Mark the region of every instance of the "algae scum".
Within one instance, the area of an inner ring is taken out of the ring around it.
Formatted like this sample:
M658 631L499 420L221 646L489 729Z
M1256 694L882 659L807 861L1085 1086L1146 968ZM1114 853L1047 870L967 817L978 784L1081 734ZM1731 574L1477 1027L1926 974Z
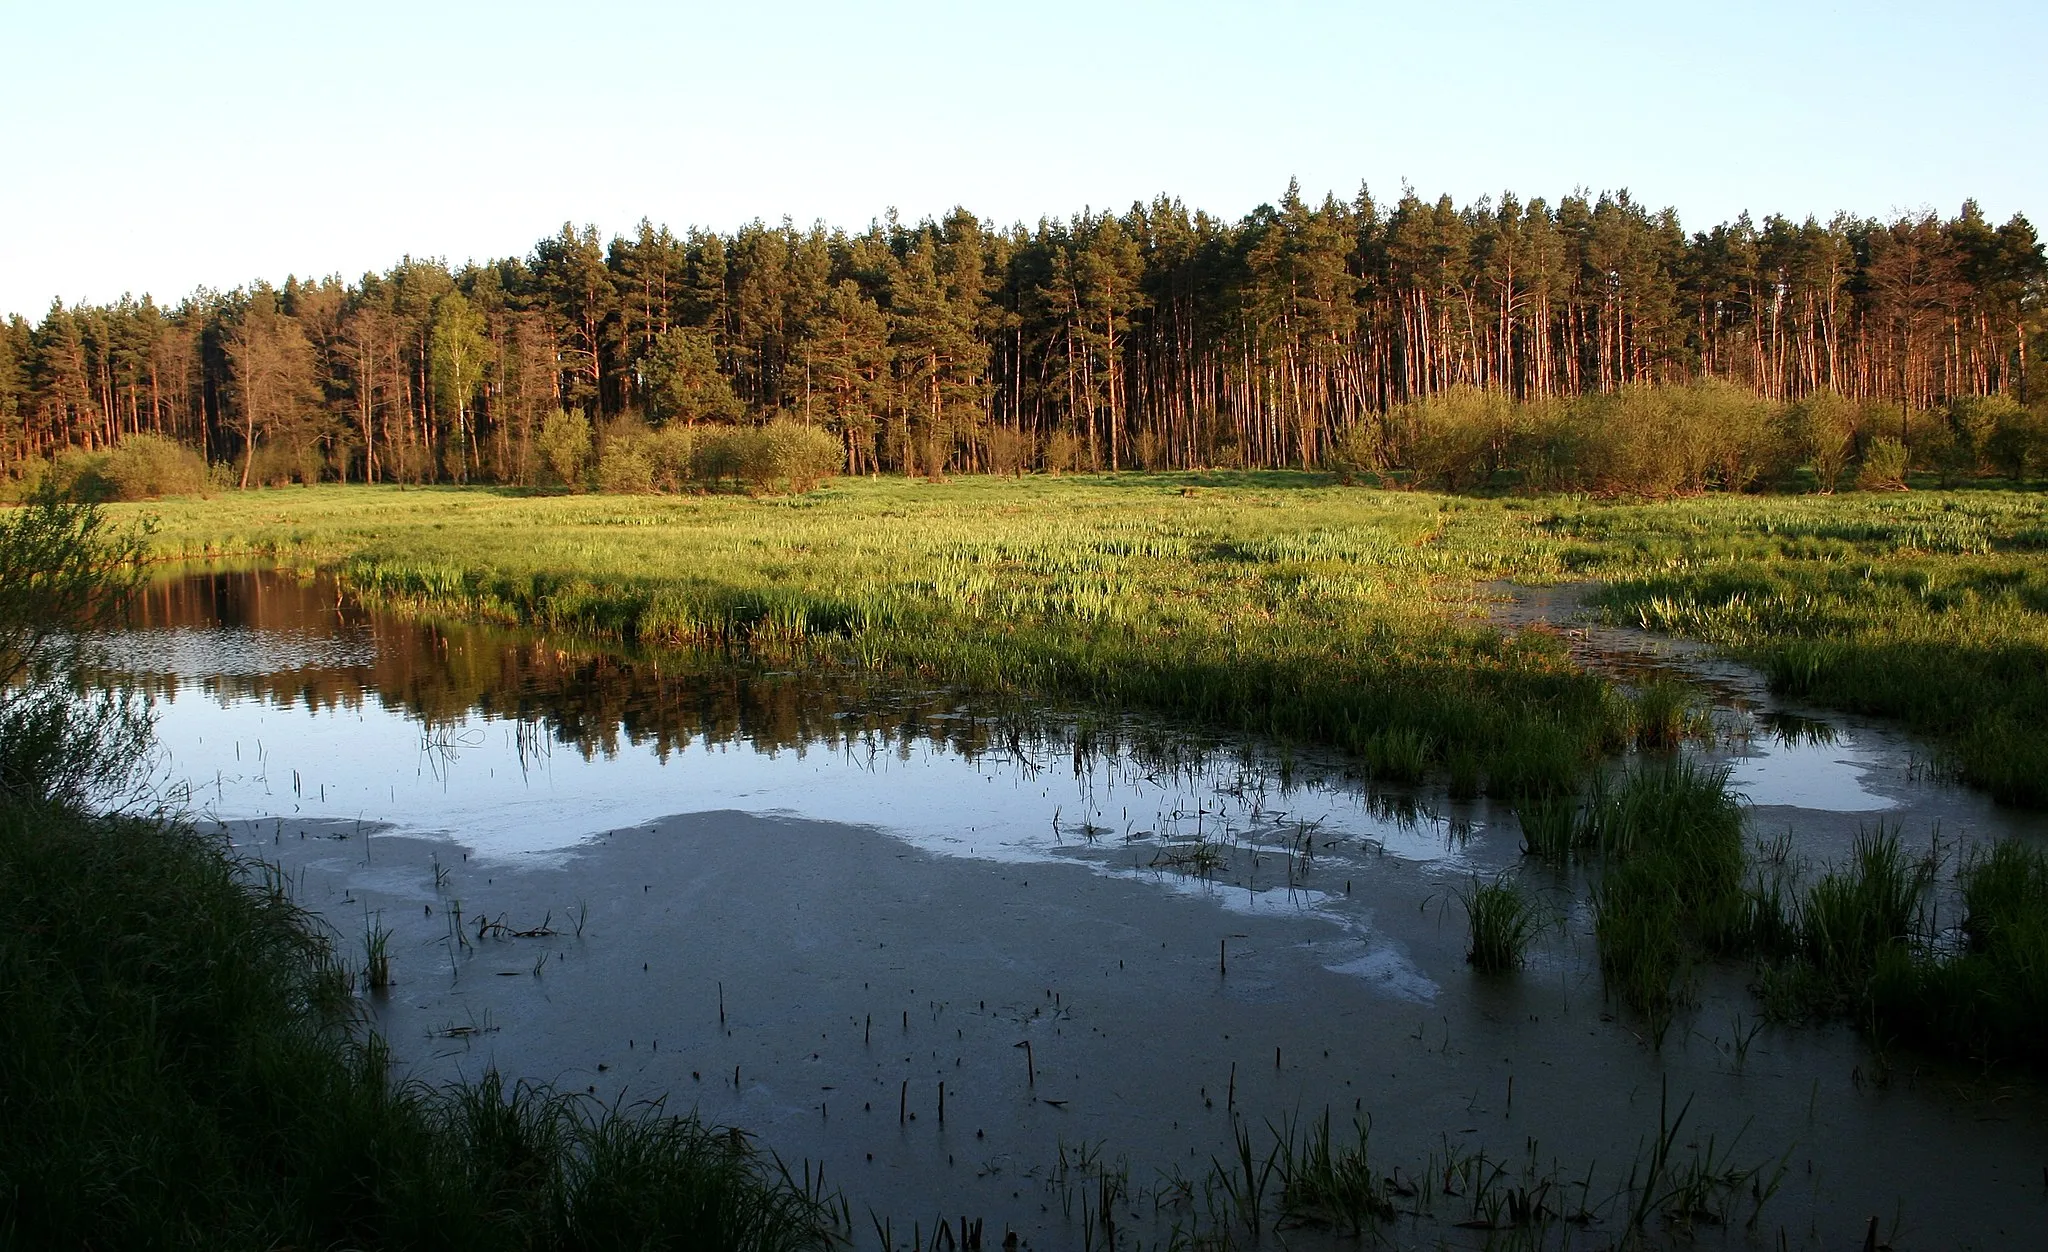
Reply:
M1895 1247L2020 1246L2048 1228L2048 1099L2037 1080L1877 1052L1844 1025L1772 1025L1743 968L1706 965L1665 1030L1605 997L1585 878L1527 861L1514 812L1493 802L1370 793L1338 763L1268 743L1218 742L1157 721L967 705L949 694L591 653L533 637L404 621L355 607L327 583L251 573L201 575L152 588L115 655L157 691L163 771L195 814L226 824L246 854L278 862L361 968L365 1009L411 1076L433 1079L497 1070L610 1102L660 1099L753 1134L796 1173L843 1195L846 1235L857 1247L997 1245L1007 1230L1036 1248L1346 1242L1359 1230L1399 1245L1611 1247L1641 1233L1734 1246L1850 1247L1869 1233ZM1880 726L1775 705L1743 671L1621 632L1583 631L1572 643L1592 663L1680 674L1716 694L1712 737L1684 751L1730 767L1750 835L1793 862L1840 863L1879 821L1916 854L2003 839L2043 841L2042 823L1949 784L1913 743ZM1536 930L1522 968L1493 976L1471 969L1464 898L1508 871L1532 894Z

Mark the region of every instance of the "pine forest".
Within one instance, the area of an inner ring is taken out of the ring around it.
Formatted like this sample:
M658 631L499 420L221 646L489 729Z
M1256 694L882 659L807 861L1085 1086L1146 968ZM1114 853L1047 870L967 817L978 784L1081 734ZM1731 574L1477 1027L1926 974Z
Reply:
M1343 465L1459 484L1505 471L1569 488L1588 458L1543 416L1601 404L1609 418L1657 430L1658 392L1687 392L1719 413L1783 412L1816 395L1843 410L1844 458L1881 432L1915 462L1990 440L2041 399L2028 379L2043 333L2043 248L2023 216L1996 225L1968 203L1953 217L1736 220L1699 233L1621 193L1532 200L1305 199L1293 185L1280 200L1231 223L1170 200L1001 228L962 209L912 225L892 214L858 232L755 221L727 234L642 224L628 237L566 226L522 256L460 267L411 258L352 282L333 277L66 307L0 327L0 475L18 479L70 451L94 452L146 433L202 453L226 486L309 481L548 483L575 472L563 440L785 422L830 434L844 472L940 473ZM1767 468L1753 456L1708 450L1651 486L1745 487ZM1466 412L1477 435L1446 453L1427 414ZM2018 456L2048 447L2036 429Z

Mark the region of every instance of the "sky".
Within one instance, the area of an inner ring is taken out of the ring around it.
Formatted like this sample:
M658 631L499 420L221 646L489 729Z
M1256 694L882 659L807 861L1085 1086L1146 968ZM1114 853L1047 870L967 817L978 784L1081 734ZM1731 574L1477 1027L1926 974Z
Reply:
M1951 213L1973 196L1993 219L2048 213L2048 112L2037 103L2048 3L1988 0L1923 3L1360 3L875 2L483 4L0 0L0 316L148 292L169 303L197 288L381 269L407 255L462 261L523 254L567 221L627 233L641 220L727 230L756 218L859 228L893 208L910 221L961 205L1000 224L1127 206L1163 193L1230 219L1277 199L1293 177L1308 195L1401 194L1557 196L1622 188L1699 230L1738 214Z

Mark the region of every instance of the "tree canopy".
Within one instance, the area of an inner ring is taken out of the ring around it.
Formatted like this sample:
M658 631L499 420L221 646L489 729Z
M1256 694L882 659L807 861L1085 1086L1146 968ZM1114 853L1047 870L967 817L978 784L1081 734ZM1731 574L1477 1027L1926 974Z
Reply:
M912 225L890 215L858 232L755 221L727 234L651 224L611 239L567 223L524 256L459 267L406 257L385 272L193 293L166 308L149 298L50 309L38 324L16 316L0 327L0 472L69 448L100 449L140 431L182 440L247 480L535 480L539 427L562 407L578 411L600 432L619 419L666 423L797 421L831 431L853 471L1315 464L1366 418L1467 387L1529 403L1713 378L1780 404L1820 391L1917 410L1988 395L2030 403L2029 371L2043 334L2043 246L2023 216L1995 226L1969 203L1953 217L1740 219L1688 234L1672 211L1652 211L1626 193L1454 203L1449 197L1307 201L1292 184L1277 201L1231 223L1169 199L1001 228L962 209Z

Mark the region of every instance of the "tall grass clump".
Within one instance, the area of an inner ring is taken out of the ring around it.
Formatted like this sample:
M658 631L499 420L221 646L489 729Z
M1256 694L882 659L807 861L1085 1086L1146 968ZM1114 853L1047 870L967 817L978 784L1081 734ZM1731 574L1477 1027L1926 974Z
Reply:
M1482 973L1500 973L1518 968L1524 963L1528 944L1542 925L1539 907L1519 881L1503 874L1486 883L1475 880L1457 894L1468 916L1470 940L1466 961Z
M1690 965L1701 955L1744 950L1751 921L1740 804L1727 788L1727 771L1680 759L1643 762L1615 781L1600 776L1582 806L1552 798L1525 804L1520 810L1525 852L1559 861L1579 860L1596 870L1593 898L1600 965L1610 991L1648 1018L1660 1037L1684 991L1683 980Z
M1639 747L1654 750L1672 750L1687 738L1699 737L1712 729L1700 694L1688 684L1669 678L1646 682L1635 693L1631 717L1634 739Z
M1572 855L1578 830L1579 810L1576 799L1554 794L1530 796L1514 810L1523 833L1522 852L1526 855L1559 862L1568 860Z
M1933 865L1905 854L1897 831L1879 827L1875 832L1859 832L1847 868L1828 873L1808 888L1799 909L1798 927L1801 956L1836 994L1859 1003L1867 997L1869 981L1890 953L1909 947L1922 930L1921 915L1925 895L1933 877Z
M1766 960L1761 990L1781 1016L1844 1016L1884 1043L1898 1042L1973 1062L2048 1066L2048 1040L2040 1028L2048 1019L2048 851L2019 840L2004 841L1964 858L1953 883L1963 911L1958 926L1938 926L1934 902L1942 850L1938 844L1919 856L1904 850L1898 830L1881 827L1859 833L1848 861L1805 886L1786 891L1755 909L1759 922L1776 927L1779 941L1766 942L1760 927L1756 953Z
M2008 840L1967 859L1957 876L1964 907L1959 943L1944 945L1925 935L1917 942L1896 944L1873 969L1862 1008L1874 1028L1922 1047L1978 1062L2011 1062L2040 1069L2048 1066L2048 938L2048 849Z
M1369 1151L1369 1126L1362 1121L1354 1123L1355 1141L1341 1144L1333 1138L1328 1108L1302 1132L1298 1146L1291 1124L1277 1134L1272 1164L1281 1181L1277 1224L1338 1230L1356 1238L1379 1234L1380 1226L1397 1218L1398 1212L1386 1181L1372 1166Z

